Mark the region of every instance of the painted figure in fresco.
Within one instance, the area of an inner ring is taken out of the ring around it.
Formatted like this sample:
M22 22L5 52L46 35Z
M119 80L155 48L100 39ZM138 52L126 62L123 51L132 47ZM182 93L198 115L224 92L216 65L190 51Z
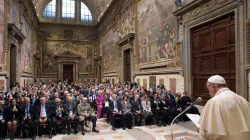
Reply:
M55 70L53 62L53 58L47 55L46 55L44 59L45 63L47 66L46 72L47 71L55 71Z
M183 1L185 0L174 0L175 3L177 8L179 8L183 7L183 3L185 3Z

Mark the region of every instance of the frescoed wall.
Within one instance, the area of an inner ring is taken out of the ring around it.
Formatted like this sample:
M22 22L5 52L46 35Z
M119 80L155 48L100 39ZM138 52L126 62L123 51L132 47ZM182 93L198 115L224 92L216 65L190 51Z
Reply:
M120 18L119 21L120 22L119 25L120 25L119 28L119 36L120 40L122 38L130 33L134 33L135 31L135 21L133 15L133 10L132 5L128 5L130 6L126 6L128 7L124 9L122 13L123 13Z
M33 45L37 45L36 44L32 44L36 42L36 40L34 40L33 36L36 36L36 34L32 32L32 30L26 20L23 20L24 25L23 23L22 28L21 30L23 34L24 34L26 38L23 42L21 48L21 67L23 71L30 72L32 73L32 71L33 63L32 65L33 59L33 48L32 50Z
M21 27L20 26L19 20L21 15L20 12L21 11L19 5L19 4L17 0L11 0L7 1L9 2L8 19L8 23L12 23L16 25L17 27Z
M83 42L60 41L46 41L43 43L42 52L42 61L43 73L56 73L58 70L58 65L56 56L65 52L69 51L73 53L74 54L81 56L80 60L79 61L79 72L82 73L91 73L93 70L94 66L93 64L94 60L93 53L94 49L94 44Z
M174 59L175 57L176 30L176 18L172 14L175 10L175 5L174 1L166 0L141 0L138 4L137 10L138 14L138 27L138 42L139 48L138 46L139 58L139 64L145 64L154 62L158 62L163 60Z
M83 74L86 78L90 75L95 73L94 68L94 63L96 46L96 42L92 38L95 31L93 28L85 27L64 25L60 27L56 25L43 24L39 26L39 30L38 33L42 35L39 38L39 44L37 49L39 52L38 54L40 59L39 77L53 78L53 76L57 75L59 65L57 56L70 52L70 54L76 56L80 56L79 60L78 69L78 73L80 78Z
M118 70L118 48L115 43L119 40L118 35L117 28L113 28L108 31L108 32L103 35L101 45L103 47L102 52L103 50L103 58L104 72L113 72Z

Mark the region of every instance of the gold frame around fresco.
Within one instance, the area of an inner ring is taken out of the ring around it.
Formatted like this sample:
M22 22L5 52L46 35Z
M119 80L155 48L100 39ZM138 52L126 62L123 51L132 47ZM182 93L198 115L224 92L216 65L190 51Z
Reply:
M166 59L158 61L146 63L141 63L137 65L139 66L143 66L147 65L156 64L160 63L173 61L177 59L175 58L171 59L167 59L166 61Z
M25 73L33 74L32 70L23 69L22 72Z

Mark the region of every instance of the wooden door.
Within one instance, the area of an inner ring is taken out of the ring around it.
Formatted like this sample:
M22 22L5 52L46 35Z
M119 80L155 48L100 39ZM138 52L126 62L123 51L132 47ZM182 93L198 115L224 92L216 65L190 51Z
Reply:
M15 45L11 45L10 50L10 84L13 85L16 83L16 71L17 65L16 60L17 62L17 56L16 51L17 53L17 47ZM26 62L24 62L24 65L26 65Z
M194 99L200 96L203 98L203 102L200 104L205 104L207 100L211 98L206 88L206 84L207 80L210 76L218 74L224 77L226 81L229 88L234 91L236 90L235 75L236 66L235 65L235 20L233 14L229 14L216 20L194 28L191 30L192 44L192 62L193 84L193 94Z
M124 51L124 57L123 55L124 59L124 62L123 60L124 64L124 72L123 70L124 76L124 82L130 81L131 83L131 64L130 53L130 49L128 49Z
M68 80L68 84L69 83L73 82L73 64L64 64L63 67L63 80L65 80L63 81Z

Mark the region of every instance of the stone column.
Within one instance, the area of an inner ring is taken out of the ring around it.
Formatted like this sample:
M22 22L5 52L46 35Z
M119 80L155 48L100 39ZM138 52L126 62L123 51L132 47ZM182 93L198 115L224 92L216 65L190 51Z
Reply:
M81 13L81 0L77 0L75 1L76 5L75 11L76 15L75 13L76 18L75 19L77 24L79 24L81 21L81 17L80 19Z
M79 61L76 61L75 64L75 82L78 82L79 76Z
M56 18L57 22L60 22L61 21L61 17L62 9L61 10L62 5L61 0L57 0L56 9L57 13L56 11Z

